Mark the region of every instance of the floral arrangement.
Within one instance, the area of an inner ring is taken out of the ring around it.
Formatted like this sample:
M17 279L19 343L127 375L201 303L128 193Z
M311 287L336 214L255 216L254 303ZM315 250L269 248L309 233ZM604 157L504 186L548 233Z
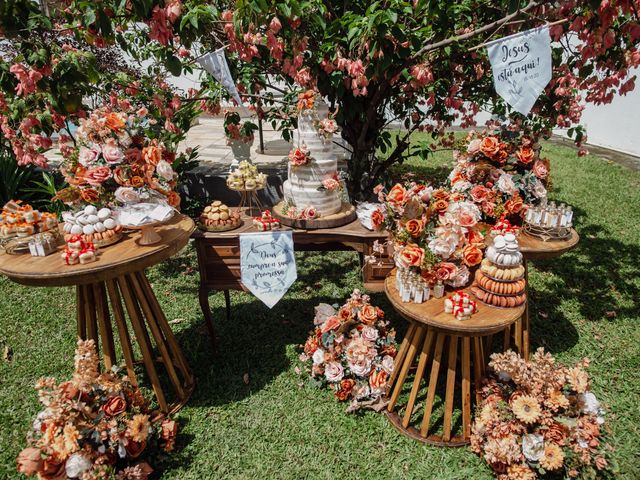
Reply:
M309 150L304 146L300 146L292 149L288 155L289 163L294 167L298 166L302 166L308 164L312 159Z
M181 160L163 142L145 137L145 128L156 120L149 117L146 107L135 110L130 105L126 108L121 104L117 106L107 105L94 110L87 118L81 120L76 137L76 147L62 149L64 161L60 169L69 187L58 192L56 198L70 204L89 204L106 205L116 201L122 203L136 203L151 197L156 197L175 207L180 206L180 197L176 190L178 176L174 168Z
M254 142L254 131L258 129L258 128L253 122L249 121L242 122L240 114L237 112L229 111L225 111L224 116L224 129L228 145L232 141L238 141L248 143Z
M384 393L388 378L392 371L397 349L394 330L389 328L389 322L384 319L384 313L381 309L370 304L370 298L356 289L343 306L339 308L326 304L317 305L314 321L316 327L306 342L300 359L310 365L311 377L318 386L329 386L334 390L336 398L341 401L351 400L351 409L375 404Z
M323 136L326 140L327 139L331 138L333 134L337 131L338 127L336 121L332 118L327 118L316 121L315 126L317 129L319 134Z
M439 281L456 288L466 285L469 280L469 268L478 265L483 259L484 236L480 231L479 221L482 214L475 203L464 200L463 194L437 189L413 182L406 185L396 184L386 193L381 185L374 189L385 208L372 212L372 223L375 229L387 228L396 252L396 264L419 272L428 283L433 284Z
M484 220L491 224L504 217L520 223L528 204L534 204L546 196L549 179L549 160L540 158L540 146L526 133L513 132L505 128L500 128L483 133L471 132L467 137L465 150L455 152L457 163L449 177L452 192L462 193L466 199L475 203L481 210Z
M294 205L291 201L287 201L283 206L282 211L287 217L294 219L307 220L311 220L319 217L319 213L313 205L309 205L302 209L300 209Z
M310 89L306 91L298 94L298 101L296 105L298 112L302 112L314 109L316 101L318 94L314 90Z
M150 411L148 403L138 388L125 377L118 376L116 371L99 374L99 361L93 340L83 341L79 339L75 357L75 371L71 380L58 384L51 378L41 379L37 385L39 400L45 409L38 414L28 438L29 447L24 449L17 458L17 472L30 476L37 475L40 480L75 478L86 480L101 479L134 480L144 480L154 471L149 462L162 451L167 452L173 451L177 432L177 423L162 415Z
M611 448L606 442L603 411L596 397L590 390L590 378L585 369L589 364L586 359L571 368L557 363L551 355L539 348L529 363L512 351L492 355L489 365L493 373L482 390L483 401L479 407L472 429L471 445L473 450L487 461L499 479L532 480L539 478L594 478L606 476L609 466L607 455Z
M332 175L322 180L321 185L318 189L318 191L339 191L343 189L343 185L336 171Z

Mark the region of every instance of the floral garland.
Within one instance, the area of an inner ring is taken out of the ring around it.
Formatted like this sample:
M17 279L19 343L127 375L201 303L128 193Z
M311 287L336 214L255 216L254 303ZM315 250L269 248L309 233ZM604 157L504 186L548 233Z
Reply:
M333 389L337 399L341 401L351 400L350 410L378 404L385 390L388 378L392 371L397 349L395 338L395 330L389 328L389 322L384 319L384 313L381 309L370 304L370 298L356 289L344 305L339 308L326 304L317 305L314 321L316 327L306 342L300 359L309 366L311 377L317 386L328 386Z
M137 480L146 480L153 471L149 461L163 452L173 451L177 432L177 422L150 410L149 404L140 391L127 377L121 377L112 372L99 373L99 360L93 340L78 340L75 358L75 370L72 380L57 384L54 378L42 378L37 385L39 401L46 408L37 415L28 438L29 447L24 449L17 458L17 472L30 476L36 475L42 480L77 478L88 480L98 479Z
M386 194L382 186L376 187L375 192L384 206L384 210L380 209L372 213L372 222L375 229L387 229L396 252L396 261L400 266L417 271L431 284L441 281L455 288L463 287L469 280L469 268L478 265L483 259L484 236L480 231L479 221L482 214L474 203L465 200L463 195L413 182L406 185L396 184Z
M588 365L588 360L584 360L571 368L557 363L551 355L539 348L529 363L512 351L492 355L489 366L494 372L482 390L483 400L479 407L472 429L471 444L473 451L486 460L498 478L504 480L533 480L537 478L597 478L607 476L609 467L608 454L611 448L606 442L603 411L596 397L590 390L590 379L585 369Z
M502 127L484 133L472 132L466 137L466 148L454 152L457 163L449 177L451 191L462 194L466 200L474 202L480 209L486 222L493 223L504 217L519 222L526 209L525 205L536 203L547 195L547 186L549 182L549 160L540 157L540 145L525 133L514 132Z

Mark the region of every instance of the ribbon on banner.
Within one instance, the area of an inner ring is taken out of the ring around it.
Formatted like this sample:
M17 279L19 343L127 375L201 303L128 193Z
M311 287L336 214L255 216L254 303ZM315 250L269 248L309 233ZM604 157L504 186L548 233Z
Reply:
M208 53L196 59L197 64L198 63L208 72L227 90L236 101L239 106L244 107L229 69L225 54L225 46L215 51Z
M294 253L294 245L291 231L274 231L273 232L239 234L240 244L241 280L244 286L266 305L271 308L280 300L297 278L297 271Z
M552 77L551 40L548 26L543 26L513 35L489 42L486 45L491 64L496 92L510 105L517 111L524 115L528 114Z

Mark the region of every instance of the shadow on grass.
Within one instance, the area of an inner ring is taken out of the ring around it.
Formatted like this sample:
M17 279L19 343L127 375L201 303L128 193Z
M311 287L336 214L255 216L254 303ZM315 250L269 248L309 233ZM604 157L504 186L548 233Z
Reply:
M532 262L533 266L542 276L542 287L530 289L530 308L533 334L532 339L532 350L542 345L552 352L565 351L578 342L578 334L575 328L562 312L562 303L575 304L581 318L590 321L614 322L618 316L627 318L640 316L640 308L635 300L640 296L640 249L635 245L623 243L615 239L601 226L592 224L579 228L581 239L576 249L557 258Z

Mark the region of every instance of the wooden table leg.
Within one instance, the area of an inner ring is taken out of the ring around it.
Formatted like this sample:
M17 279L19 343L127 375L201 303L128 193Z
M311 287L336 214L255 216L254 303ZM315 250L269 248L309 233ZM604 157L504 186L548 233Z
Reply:
M116 323L119 338L125 361L128 376L136 386L138 383L134 368L135 359L133 351L132 345L125 318L125 314L122 305L121 299L118 292L116 283L113 279L106 282L107 289Z
M470 338L466 336L462 338L462 415L463 437L466 441L470 438L471 426L471 408L470 385Z
M409 425L423 376L427 363L434 336L433 330L429 329L426 336L422 349L412 388L402 424L406 429Z
M394 361L394 367L392 372L387 383L386 391L386 395L389 395L391 388L395 381L398 376L409 346L410 340L412 338L416 328L416 325L413 321L410 325L402 342L399 350Z
M440 366L444 342L445 338L445 334L439 333L437 337L428 389L422 425L421 424L420 435L423 437L427 437L429 429L431 416L435 397L435 393Z
M449 336L449 345L448 364L446 386L445 401L444 422L443 429L444 429L442 438L444 442L449 442L451 439L451 426L452 418L455 387L456 367L457 360L458 336Z
M400 394L409 370L413 364L414 359L420 344L421 344L426 328L425 326L419 324L414 331L412 338L409 339L409 344L406 357L400 369L399 375L388 404L388 411L392 411L394 408ZM400 366L394 363L394 369Z

